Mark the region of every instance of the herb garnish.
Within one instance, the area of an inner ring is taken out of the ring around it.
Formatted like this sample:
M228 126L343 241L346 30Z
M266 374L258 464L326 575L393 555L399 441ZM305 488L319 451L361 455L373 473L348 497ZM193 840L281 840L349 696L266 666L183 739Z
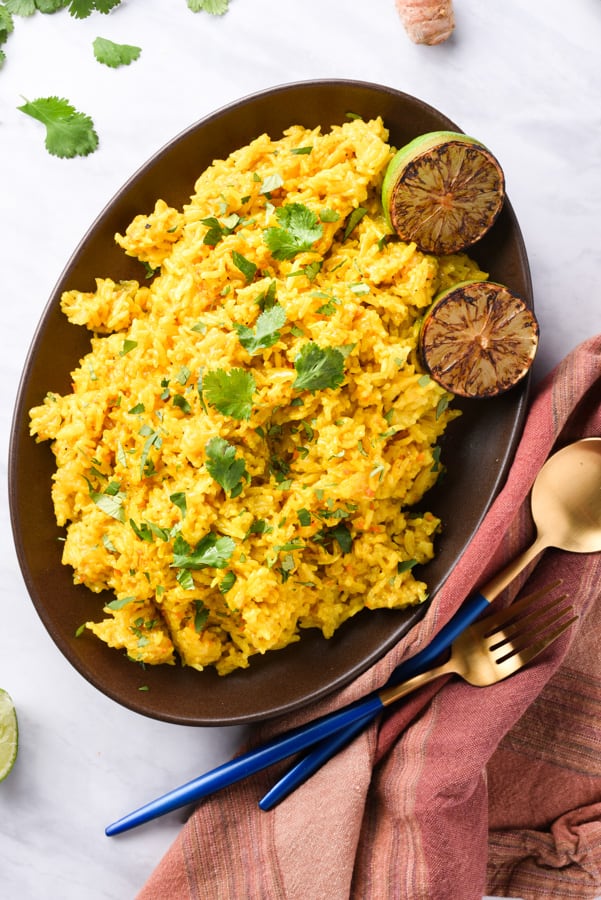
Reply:
M217 369L206 373L202 380L202 386L199 378L199 389L208 402L224 415L239 419L249 419L252 408L252 397L256 387L254 376L250 373L240 368L234 368L229 370Z
M286 313L283 307L278 304L274 304L259 315L254 332L245 325L234 323L234 327L237 332L241 345L251 356L262 350L273 346L280 338L280 329L286 321Z
M98 137L91 118L73 107L68 100L54 96L24 102L18 109L41 122L46 128L45 146L50 154L63 158L71 158L77 156L86 156L95 150L98 145Z
M329 388L335 389L341 385L344 379L344 356L338 349L330 347L323 348L314 342L309 340L301 349L294 361L297 376L293 384L294 390L301 390L306 389L312 391Z
M235 543L229 536L220 536L210 531L193 547L178 533L173 545L173 560L172 567L189 570L198 570L210 567L221 569L225 568L235 549Z
M107 38L97 37L93 43L94 54L97 61L112 68L116 68L122 65L128 65L132 62L138 59L141 53L141 48L133 45L115 43Z
M236 448L226 440L220 437L213 437L207 443L205 449L207 454L206 467L210 474L231 498L235 498L241 493L244 479L248 480L248 475L244 458L236 458Z
M273 257L278 260L288 260L294 258L298 253L311 250L314 243L323 236L323 228L314 212L304 205L299 203L292 203L280 207L275 210L275 215L279 225L267 228L264 232L264 239Z

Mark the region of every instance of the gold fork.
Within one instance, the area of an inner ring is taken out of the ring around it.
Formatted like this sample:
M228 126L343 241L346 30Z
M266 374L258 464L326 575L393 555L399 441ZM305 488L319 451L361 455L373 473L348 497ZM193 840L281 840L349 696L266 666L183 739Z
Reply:
M471 685L483 687L496 683L515 673L530 662L560 636L577 618L571 605L565 603L566 594L546 602L544 606L536 608L532 605L547 589L527 596L503 610L480 620L463 631L452 643L450 659L445 663L415 676L401 684L381 689L377 693L383 706L388 706L409 693L439 677L448 674L457 674Z

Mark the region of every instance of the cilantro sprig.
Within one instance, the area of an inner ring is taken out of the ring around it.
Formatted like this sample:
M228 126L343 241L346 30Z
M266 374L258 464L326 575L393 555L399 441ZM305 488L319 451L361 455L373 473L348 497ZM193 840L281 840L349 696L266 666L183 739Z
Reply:
M301 349L294 361L294 366L297 373L296 378L293 384L293 389L314 391L329 388L334 389L340 386L344 379L344 354L339 350L332 347L321 347L313 341L308 341Z
M303 204L296 202L279 207L274 211L279 226L271 226L264 231L264 240L275 260L289 260L295 257L298 253L311 250L314 243L323 236L323 226L315 213Z
M221 569L226 567L235 549L235 542L228 536L220 536L210 531L193 547L178 533L173 545L173 558L172 567L187 570L199 570L211 567Z
M202 378L202 391L204 399L224 415L241 420L249 420L252 409L252 399L256 386L253 374L240 368L233 368L229 370L218 369L207 372Z
M45 146L50 154L63 158L71 158L77 156L86 156L93 152L98 146L98 137L92 119L87 115L76 110L68 100L54 96L24 102L18 109L42 123L46 129Z
M280 338L280 331L286 320L286 313L283 307L277 303L262 312L257 319L255 331L242 324L234 323L234 327L238 334L239 340L242 346L251 356L274 345Z
M246 463L244 459L236 456L236 448L226 440L220 437L213 437L207 443L205 449L207 456L206 467L210 474L231 498L235 498L241 493L243 486L243 479L248 480L248 473L246 469Z
M93 48L95 57L98 62L112 68L116 68L122 65L128 65L132 62L138 59L141 53L141 48L133 45L116 43L108 39L98 36L93 43Z

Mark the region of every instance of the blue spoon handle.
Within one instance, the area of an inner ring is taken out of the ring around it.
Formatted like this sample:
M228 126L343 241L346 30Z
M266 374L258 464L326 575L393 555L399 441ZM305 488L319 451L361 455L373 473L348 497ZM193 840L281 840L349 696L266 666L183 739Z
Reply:
M377 694L373 693L353 704L301 726L273 739L260 747L251 750L167 793L119 819L105 828L106 835L111 836L121 833L176 809L201 799L267 767L289 756L305 749L353 723L369 720L382 709L383 705Z
M264 796L259 802L260 809L270 810L291 793L360 733L376 716L376 711L371 717L352 722L336 731L333 735L324 739L292 767ZM490 605L489 600L481 593L475 593L467 598L456 613L427 646L413 657L400 664L392 673L388 681L389 686L398 684L430 668L442 653L450 648L456 637L477 619Z

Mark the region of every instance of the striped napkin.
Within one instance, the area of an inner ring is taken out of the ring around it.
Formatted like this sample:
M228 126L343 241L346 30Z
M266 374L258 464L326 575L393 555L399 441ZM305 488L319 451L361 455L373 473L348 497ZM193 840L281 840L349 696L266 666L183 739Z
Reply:
M283 763L207 799L196 809L139 894L139 900L268 898L272 900L480 900L485 893L534 900L593 898L601 894L601 601L601 553L578 555L549 549L511 591L511 595L531 592L560 578L580 616L580 620L531 666L506 681L478 690L455 678L423 688L366 731L272 812L261 812L256 803L288 764ZM422 621L381 661L340 694L302 712L254 729L252 744L350 701L383 683L398 661L422 648L455 611L466 596L530 543L534 534L528 491L549 453L580 437L601 436L601 335L580 345L534 390L525 428L506 484L460 562Z

